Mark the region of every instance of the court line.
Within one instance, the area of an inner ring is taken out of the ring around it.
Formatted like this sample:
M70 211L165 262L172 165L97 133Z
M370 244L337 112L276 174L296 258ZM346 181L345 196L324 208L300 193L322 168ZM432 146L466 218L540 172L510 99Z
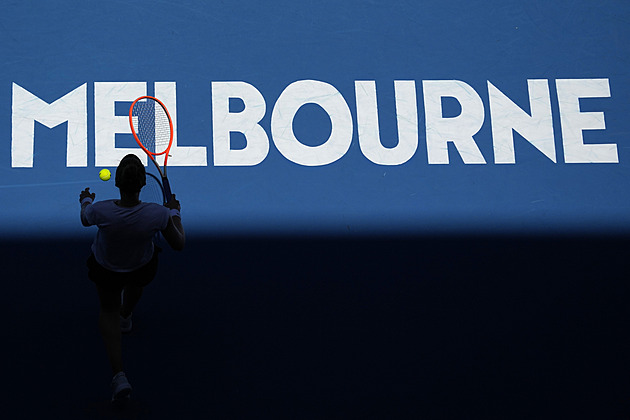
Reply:
M47 187L67 185L92 183L95 181L94 180L69 181L64 182L46 183L21 184L0 185L0 189L18 188L27 187Z

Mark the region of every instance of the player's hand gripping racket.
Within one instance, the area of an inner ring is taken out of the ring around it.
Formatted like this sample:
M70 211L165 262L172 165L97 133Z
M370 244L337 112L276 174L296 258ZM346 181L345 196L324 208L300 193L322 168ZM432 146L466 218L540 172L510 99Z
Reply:
M129 111L129 121L132 133L136 141L152 161L155 165L162 179L162 185L166 202L170 201L172 195L170 185L168 181L166 171L169 154L173 139L173 126L171 118L166 107L161 101L154 97L148 96L143 96L136 99L132 104ZM163 163L161 168L157 161L157 158L163 155Z

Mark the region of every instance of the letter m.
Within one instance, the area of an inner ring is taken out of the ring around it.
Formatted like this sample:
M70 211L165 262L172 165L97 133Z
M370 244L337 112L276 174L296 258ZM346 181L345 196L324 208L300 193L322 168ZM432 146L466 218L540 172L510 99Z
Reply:
M87 167L87 84L82 85L50 104L42 100L13 82L12 107L12 167L33 167L35 120L47 127L52 128L67 121L67 144L66 167Z

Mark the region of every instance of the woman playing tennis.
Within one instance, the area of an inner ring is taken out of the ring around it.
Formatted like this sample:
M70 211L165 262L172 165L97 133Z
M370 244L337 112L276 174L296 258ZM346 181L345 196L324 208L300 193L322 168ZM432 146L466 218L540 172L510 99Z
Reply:
M121 332L129 332L131 328L131 315L142 294L143 290L153 279L157 271L158 255L159 249L153 243L154 235L159 231L174 250L182 250L185 243L185 235L180 216L180 204L173 195L170 201L163 206L159 204L141 202L139 198L140 191L146 183L146 174L144 166L137 156L130 154L123 158L116 170L115 183L120 191L120 199L94 202L95 194L87 188L80 193L79 199L81 203L81 221L84 226L99 226L92 248L92 253L87 261L89 278L95 283L100 303L100 310L98 324L112 369L112 401L129 398L132 389L123 370L121 342Z

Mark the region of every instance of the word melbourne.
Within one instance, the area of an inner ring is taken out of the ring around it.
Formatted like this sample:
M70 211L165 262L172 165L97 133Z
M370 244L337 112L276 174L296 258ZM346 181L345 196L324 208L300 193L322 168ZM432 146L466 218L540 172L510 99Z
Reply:
M212 132L211 145L213 166L254 166L264 161L272 144L286 159L299 165L318 166L332 164L347 154L355 136L361 153L370 161L379 165L401 165L411 159L418 149L420 133L416 80L394 80L394 112L379 113L376 82L370 80L354 81L354 108L332 84L315 80L299 80L285 87L272 107L270 121L266 121L267 103L260 91L253 85L242 81L211 82ZM475 138L489 116L494 164L516 164L514 131L541 153L541 158L558 162L549 79L527 79L528 111L517 105L492 83L487 81L487 111L481 96L467 83L457 80L425 80L421 82L424 110L424 142L428 164L449 164L449 147L458 153L464 164L487 164L486 157L482 153ZM66 167L86 167L88 162L88 83L49 103L13 82L12 91L12 167L32 167L36 144L35 121L49 128L67 123L66 142ZM555 83L562 161L566 163L618 163L617 145L609 142L584 143L584 130L605 130L604 112L585 112L580 109L580 101L585 98L610 98L609 79L595 79L556 79ZM117 146L117 136L130 133L127 116L116 107L147 94L147 82L94 82L94 161L96 166L116 166L124 154L133 153L146 160L139 148ZM207 142L197 139L201 144L184 146L177 143L177 91L175 82L155 82L152 91L169 109L175 127L175 136L169 159L170 166L208 166ZM330 135L318 145L308 145L295 134L294 121L299 109L308 104L314 104L322 108L330 120ZM396 119L397 141L383 145L379 123L384 114ZM459 114L450 116L443 108L446 101L457 103ZM205 115L186 116L186 126L205 120ZM230 136L237 132L246 143L236 148ZM240 104L238 111L231 105L235 101ZM202 105L193 109L206 109Z

